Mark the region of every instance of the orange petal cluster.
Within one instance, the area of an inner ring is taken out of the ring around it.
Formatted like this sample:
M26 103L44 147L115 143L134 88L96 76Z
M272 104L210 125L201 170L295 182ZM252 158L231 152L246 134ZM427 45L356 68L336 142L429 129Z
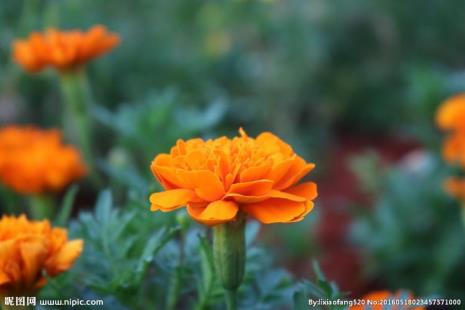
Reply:
M91 60L109 51L119 44L120 40L119 34L109 33L105 27L100 25L96 25L85 32L79 30L63 31L51 28L43 33L37 32L32 32L26 40L17 40L13 42L13 59L26 70L33 73L38 72L48 66L64 71L74 70L85 64Z
M465 167L465 93L463 93L452 97L443 102L440 106L436 114L436 122L439 128L448 132L448 136L443 144L442 153L445 160L450 163L456 164L460 164Z
M465 92L454 96L448 99L441 104L436 115L436 122L439 128L448 132L448 135L445 140L442 147L442 153L444 160L451 164L456 164L465 169ZM465 201L465 180L461 180L457 178L449 178L444 184L446 192L459 199Z
M150 196L151 210L171 211L187 205L187 212L196 221L211 226L235 220L238 212L245 212L264 224L294 222L302 220L313 208L313 200L317 195L317 185L311 182L297 183L316 166L307 162L295 153L290 146L271 133L265 132L254 138L250 137L240 128L240 136L229 139L225 137L205 141L201 139L179 140L169 153L156 156L151 165L151 170L166 191L154 193Z
M399 291L394 293L385 290L381 291L376 291L368 294L360 298L367 303L364 305L360 305L352 306L348 309L353 310L381 310L385 309L400 310L425 310L425 307L415 307L411 305L392 305L386 304L387 301L392 300L396 300L405 302L407 300L413 300L413 295Z
M74 147L63 144L61 133L57 130L43 130L30 126L8 126L0 129L0 182L9 187L17 192L24 194L37 194L51 191L52 192L59 191L72 182L81 178L86 174L86 168L82 160L79 152Z
M48 277L53 277L69 269L80 255L83 248L83 240L75 240L69 241L67 235L67 230L60 228L53 228L47 220L41 221L30 221L23 215L18 217L12 216L3 216L0 220L0 296L19 296L32 295L42 286L46 283L45 273Z
M449 177L451 178L446 179L444 183L444 188L447 193L451 196L456 198L462 201L465 201L465 180L459 178L453 177Z
M454 130L465 131L465 93L461 93L450 98L444 101L440 106L437 112L436 116L436 120L438 127L444 130Z

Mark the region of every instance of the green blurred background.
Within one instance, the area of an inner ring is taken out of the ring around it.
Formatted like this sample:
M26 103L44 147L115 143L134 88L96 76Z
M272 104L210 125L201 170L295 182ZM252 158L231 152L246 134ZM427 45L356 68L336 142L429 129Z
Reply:
M320 194L315 213L298 225L265 227L261 237L274 251L276 257L300 278L310 273L309 258L318 258L328 277L355 296L376 288L408 289L421 296L465 297L465 264L464 235L458 204L442 192L441 181L449 172L439 157L440 136L434 126L434 113L439 103L449 95L465 89L465 2L457 0L442 1L338 0L232 0L228 1L172 0L97 1L81 0L1 0L0 7L0 123L36 123L48 128L59 125L61 97L53 71L31 76L12 63L10 45L14 39L48 27L87 29L95 24L102 24L121 35L122 43L113 52L89 64L89 81L99 107L92 113L98 127L100 167L115 188L130 188L145 194L156 185L147 166L156 153L167 151L177 138L206 137L235 134L241 125L251 136L266 130L272 131L293 145L304 158L318 165L310 178L318 182ZM92 193L84 201L95 201Z

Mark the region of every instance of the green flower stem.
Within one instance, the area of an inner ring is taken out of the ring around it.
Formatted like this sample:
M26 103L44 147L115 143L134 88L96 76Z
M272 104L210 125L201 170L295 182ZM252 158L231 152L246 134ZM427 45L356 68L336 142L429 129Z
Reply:
M93 164L91 137L91 121L89 115L92 101L86 77L85 71L81 69L72 71L62 72L60 76L60 80L62 93L65 104L64 105L63 125L66 138L72 143L79 147L89 168Z
M231 290L225 289L225 297L227 309L231 310L235 309L233 310L237 309L237 290Z
M235 221L215 226L213 229L213 256L217 274L225 291L225 297L227 309L232 310L237 309L237 291L243 280L244 275L246 255L245 250L245 226L246 220L244 215L240 213Z
M39 220L48 219L52 219L54 215L54 202L52 197L44 195L37 195L35 196L31 196L29 200L30 204L30 214L33 219Z

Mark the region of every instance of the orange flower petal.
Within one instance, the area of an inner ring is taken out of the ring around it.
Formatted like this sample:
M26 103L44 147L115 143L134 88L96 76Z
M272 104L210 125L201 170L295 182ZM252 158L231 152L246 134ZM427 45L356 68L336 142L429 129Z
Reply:
M190 186L186 186L189 184L183 184L179 178L176 172L177 169L162 166L154 165L153 164L152 169L156 177L164 187L166 189L171 189L183 187L184 188L190 188Z
M33 286L38 276L40 276L40 272L47 254L47 249L42 239L38 236L36 237L32 237L31 239L20 242L19 247L22 258L23 264L23 269L22 271L25 283L28 287Z
M6 284L10 282L10 279L8 275L1 270L0 271L0 285L2 285Z
M225 193L223 183L219 179L213 172L205 170L195 171L189 172L190 178L195 185L195 192L197 196L207 201L214 201L222 198Z
M306 182L294 186L284 191L290 194L295 195L302 197L303 197L307 200L311 200L315 199L318 195L317 189L317 185L315 183L311 182Z
M254 181L239 183L232 184L228 192L228 193L232 193L247 196L258 196L263 195L267 193L272 189L273 183L271 180L261 179L263 180L258 180Z
M257 143L261 144L263 148L269 152L277 152L287 154L292 154L293 152L292 147L280 139L280 138L269 132L265 132L258 135L256 139Z
M296 202L305 202L307 199L305 197L297 195L294 195L284 191L280 191L274 190L269 193L269 198L277 198L285 200L288 200Z
M5 265L12 260L13 255L11 254L15 251L16 245L16 241L11 239L12 240L7 240L0 242L0 285L12 282L13 281L18 278L20 278L19 274L15 276L10 273L11 270L6 270Z
M287 188L293 185L299 181L303 177L311 171L315 166L315 165L311 163L306 163L301 157L296 157L293 163L285 175L275 184L274 188L278 190L282 190Z
M264 164L256 167L251 167L241 172L239 178L241 183L253 181L258 179L262 179L268 174L271 169L273 163L269 161Z
M298 202L287 200L272 198L262 202L251 204L246 204L242 206L243 210L264 224L279 223L285 223L294 222L303 219L303 217L311 211L313 207L313 203L309 202Z
M239 209L238 205L231 201L226 201L218 200L210 203L204 207L197 205L191 205L189 204L187 209L189 214L197 221L210 226L219 224L227 222L233 220L236 216Z
M266 200L270 198L269 195L252 196L248 196L234 193L230 193L225 195L225 198L231 198L236 202L242 204L251 203L255 203L260 202Z
M190 201L194 201L199 199L196 196L194 191L187 189L174 189L163 192L153 193L150 197L150 201L152 205L151 210L155 211L159 209L162 211L171 211L178 208L186 205Z
M247 192L243 194L229 193L224 196L227 198L233 198L235 202L242 203L253 203L260 202L266 200L270 198L276 198L298 202L304 202L316 198L317 194L316 188L316 184L311 182L303 183L293 187L285 191L280 191L274 190L266 191L261 196L259 192L253 192L250 196Z
M47 272L50 276L54 276L64 271L69 269L74 263L77 258L81 255L84 245L83 240L73 240L66 243L58 252L51 261L47 262Z
M166 190L173 189L178 187L175 182L170 181L171 171L166 169L169 169L167 168L162 168L162 167L166 166L170 166L172 164L171 157L167 154L160 154L153 160L150 167L152 172L157 179ZM166 174L169 176L168 179L163 176ZM166 171L163 173L162 171ZM160 170L159 168L161 168L161 171Z
M300 215L292 220L291 222L298 222L303 220L306 215L312 211L314 207L314 203L310 201L306 201L305 204L304 208L304 212Z
M219 199L225 194L223 184L213 172L207 170L193 171L189 171L176 168L163 167L155 163L152 169L157 177L166 188L184 188L194 190L197 196L207 201L214 201Z
M271 169L270 173L265 178L275 181L273 182L277 182L283 178L283 177L289 170L293 164L295 159L295 156L292 157L279 162Z
M205 169L204 164L205 166L205 160L206 156L208 156L205 151L201 150L196 150L191 152L186 155L186 163L190 169L195 170L201 170Z

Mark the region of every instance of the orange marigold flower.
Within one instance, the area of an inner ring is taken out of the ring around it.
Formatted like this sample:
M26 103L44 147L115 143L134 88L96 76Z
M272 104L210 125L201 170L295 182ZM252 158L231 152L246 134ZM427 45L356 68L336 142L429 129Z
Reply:
M465 132L459 131L450 134L444 141L442 148L442 155L445 160L450 163L455 164L459 164L465 167Z
M464 93L453 96L442 103L437 112L436 117L436 121L439 128L446 130L455 130L459 129L461 130L465 129L465 93Z
M215 225L235 220L239 211L246 213L263 223L288 223L302 220L313 208L313 200L317 195L316 183L308 182L295 185L316 166L307 162L296 154L290 146L269 132L262 133L255 139L250 137L240 128L240 136L232 139L225 137L205 141L201 139L179 140L169 153L156 156L151 165L151 170L164 188L164 192L155 193L150 196L151 210L171 211L187 205L187 211L194 220L207 225Z
M400 291L394 293L384 290L382 291L377 291L370 293L366 295L361 298L362 300L366 301L366 305L360 305L352 306L348 309L353 310L381 310L385 309L398 310L425 310L425 307L416 307L409 305L391 305L382 303L389 300L409 300L414 298L411 294Z
M25 194L34 194L43 193L49 191L59 191L72 182L83 177L86 173L86 168L79 153L74 147L63 144L61 133L57 130L43 130L32 127L8 126L0 130L0 182L18 192Z
M463 93L452 97L441 104L437 112L436 117L437 124L441 129L448 130L450 134L446 138L442 147L442 155L447 162L454 164L459 164L465 167L465 93Z
M85 64L91 60L107 52L112 49L120 42L120 38L117 34L109 33L104 26L97 25L84 32L79 30L63 31L51 28L43 33L37 32L32 32L26 40L17 40L13 42L13 58L15 62L24 67L24 69L30 72L38 72L48 66L54 67L63 71L74 70Z
M444 188L447 193L451 196L463 201L465 201L465 180L454 177L451 177L444 181Z
M75 240L69 241L67 235L67 230L62 228L53 228L47 220L41 221L30 221L23 215L18 217L12 216L3 216L0 220L0 296L16 296L33 294L46 283L46 279L43 274L53 277L69 269L80 255L83 248L83 240Z

